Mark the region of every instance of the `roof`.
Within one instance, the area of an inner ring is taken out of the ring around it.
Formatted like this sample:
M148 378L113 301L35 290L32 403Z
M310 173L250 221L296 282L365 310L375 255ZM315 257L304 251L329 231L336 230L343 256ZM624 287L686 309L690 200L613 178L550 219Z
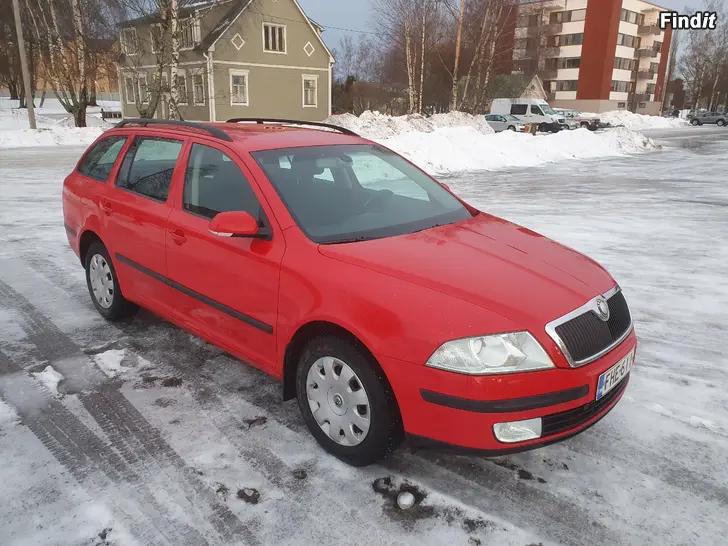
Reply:
M154 120L154 124L144 127L134 125L132 120L126 120L130 125L118 128L119 131L135 130L144 133L166 133L179 136L181 134L216 138L205 130L205 126L221 130L231 138L232 142L219 139L221 143L234 146L239 143L245 151L251 152L278 149L314 146L357 144L363 144L371 142L359 136L345 134L331 130L314 128L303 126L294 126L275 123L266 123L262 124L252 123L199 122L195 125L179 127L159 121Z
M222 35L234 22L240 15L250 4L253 0L241 0L237 2L234 2L232 7L228 11L220 20L213 30L208 33L194 49L196 51L207 51Z
M218 0L179 0L178 9L180 18L191 15L196 11L204 8L213 7L218 4L223 3ZM160 11L155 11L139 17L124 21L118 26L122 27L135 26L140 24L156 22L160 19Z

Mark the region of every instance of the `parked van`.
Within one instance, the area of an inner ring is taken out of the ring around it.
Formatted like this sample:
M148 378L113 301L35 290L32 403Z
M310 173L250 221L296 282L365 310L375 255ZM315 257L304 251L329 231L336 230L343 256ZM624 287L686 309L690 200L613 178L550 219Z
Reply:
M525 123L538 125L538 131L546 131L557 132L563 128L567 128L565 118L556 113L547 102L539 99L501 98L493 100L491 107L491 114L509 114L513 115Z

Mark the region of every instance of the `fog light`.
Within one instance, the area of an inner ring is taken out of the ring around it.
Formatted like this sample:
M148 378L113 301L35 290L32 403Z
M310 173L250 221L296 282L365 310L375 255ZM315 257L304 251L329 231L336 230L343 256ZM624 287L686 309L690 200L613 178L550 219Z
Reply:
M524 441L539 438L542 433L542 418L534 418L532 419L512 422L496 423L493 427L494 435L500 441L506 443L511 443Z

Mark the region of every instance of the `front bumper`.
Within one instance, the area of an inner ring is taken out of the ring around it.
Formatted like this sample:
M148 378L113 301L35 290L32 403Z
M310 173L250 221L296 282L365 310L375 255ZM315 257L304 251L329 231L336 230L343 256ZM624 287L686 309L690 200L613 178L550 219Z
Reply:
M622 343L600 359L579 368L561 368L508 375L488 376L468 376L439 370L378 356L398 401L406 433L422 442L441 444L474 450L493 455L525 451L571 437L594 424L614 407L626 389L629 375L616 387L600 400L595 401L598 377L634 349L638 343L633 330ZM538 417L543 418L543 431L540 438L516 443L502 443L493 435L493 424L525 420Z

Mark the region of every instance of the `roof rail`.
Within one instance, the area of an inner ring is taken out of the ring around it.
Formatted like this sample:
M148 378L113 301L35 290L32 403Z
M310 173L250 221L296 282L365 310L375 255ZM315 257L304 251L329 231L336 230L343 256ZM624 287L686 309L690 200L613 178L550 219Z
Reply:
M170 125L197 129L206 132L215 137L227 141L232 142L233 140L230 136L219 128L199 123L187 121L138 118L129 118L121 121L115 125L115 128L121 128L130 125L137 125L143 127L150 125Z
M306 126L326 128L335 130L343 134L354 136L359 136L358 134L346 128L337 125L321 122L304 121L268 118L234 118L227 120L227 123L249 122L258 124L275 123L286 125Z

